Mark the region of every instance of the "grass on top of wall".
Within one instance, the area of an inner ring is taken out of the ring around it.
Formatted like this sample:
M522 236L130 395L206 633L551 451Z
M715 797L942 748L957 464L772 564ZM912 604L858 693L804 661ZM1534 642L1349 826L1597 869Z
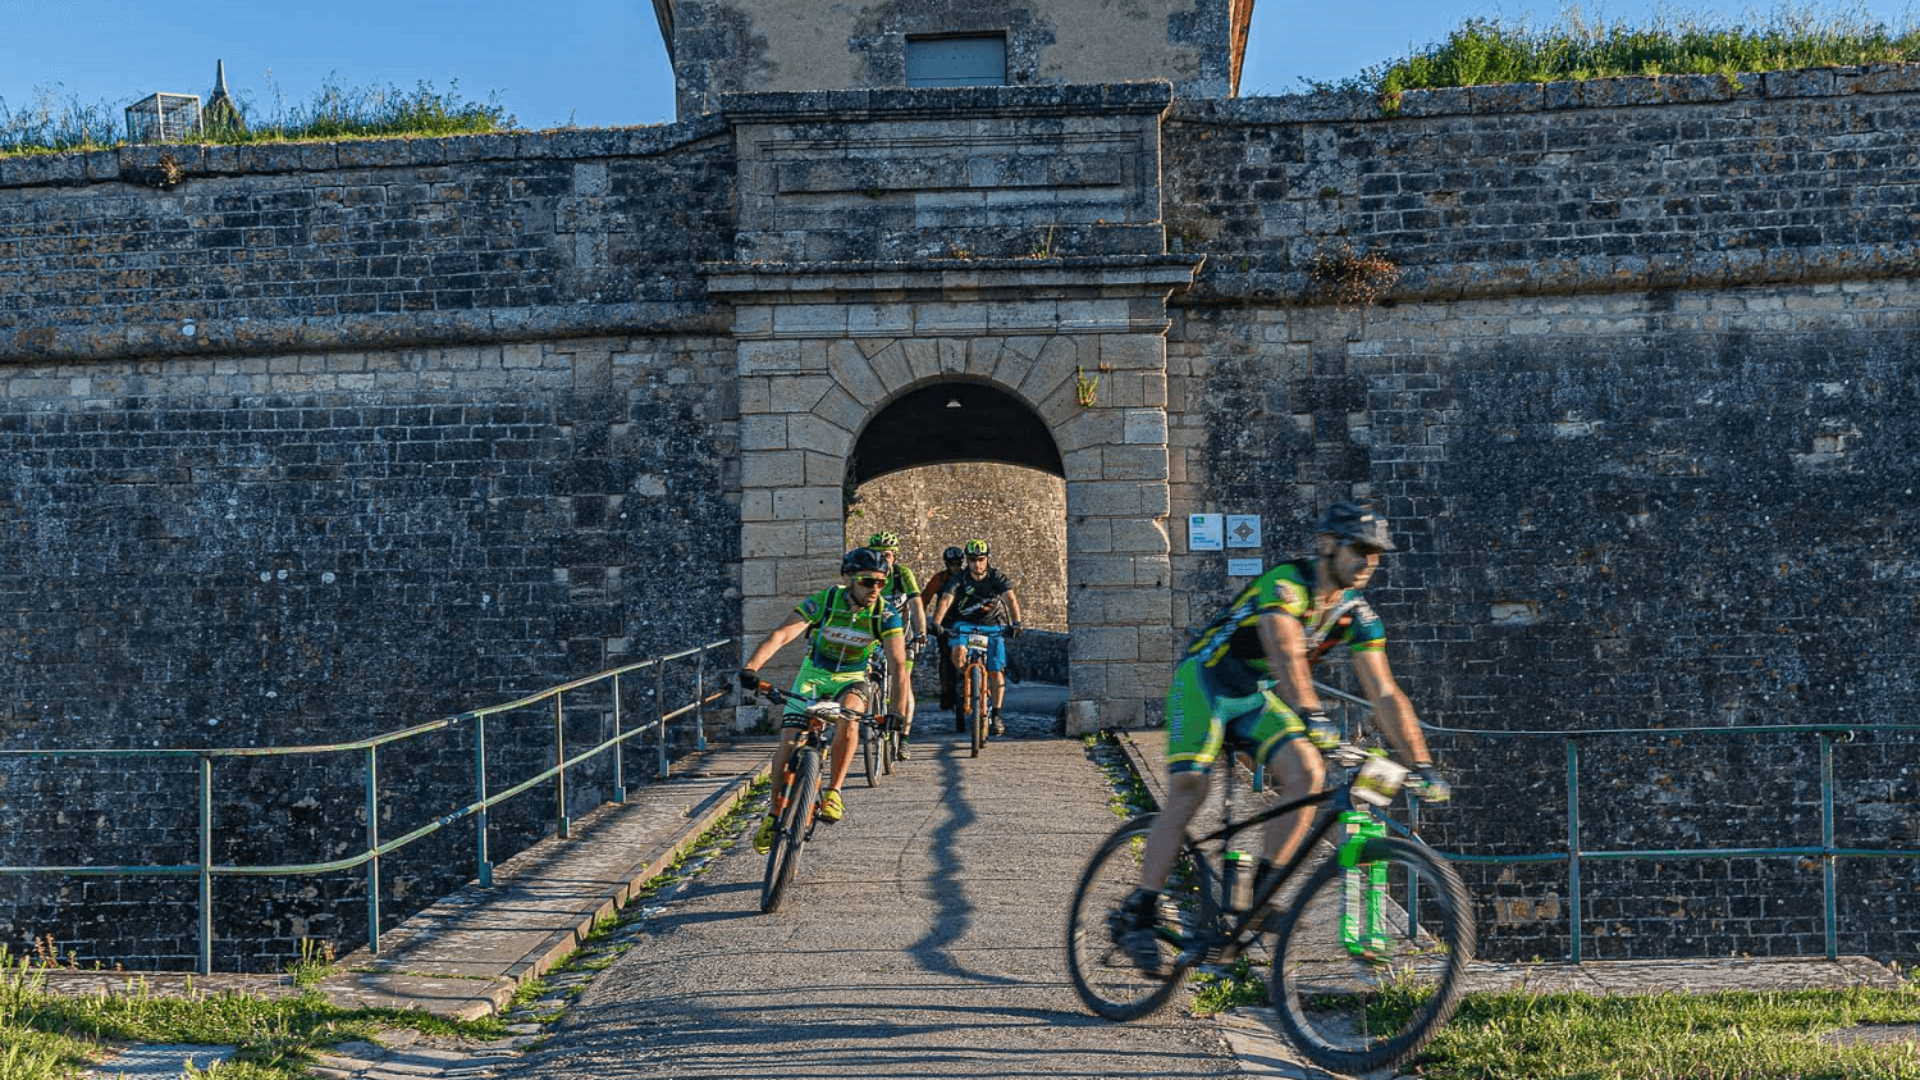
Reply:
M287 106L269 77L269 92L276 104L271 110L255 106L244 93L233 98L241 123L223 123L210 119L203 134L189 142L226 144L479 134L515 130L518 122L497 102L497 93L484 103L461 96L456 80L444 93L424 80L409 92L390 85L350 88L326 79L308 102ZM52 89L41 88L32 104L14 111L0 98L0 154L29 154L110 149L127 144L123 107L59 97Z
M1302 80L1315 90L1366 91L1391 102L1398 93L1411 90L1493 84L1675 74L1741 74L1827 66L1920 61L1920 25L1893 29L1857 9L1781 6L1767 16L1752 15L1738 24L1717 16L1664 12L1643 26L1586 16L1578 7L1567 7L1552 26L1541 30L1526 23L1476 17L1452 31L1444 41L1337 81Z

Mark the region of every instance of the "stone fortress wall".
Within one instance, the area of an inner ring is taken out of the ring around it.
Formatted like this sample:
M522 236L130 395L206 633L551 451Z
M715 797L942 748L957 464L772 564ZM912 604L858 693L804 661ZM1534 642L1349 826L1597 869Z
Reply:
M622 660L742 631L742 333L736 310L782 300L710 291L714 269L750 250L894 260L940 287L881 299L914 308L970 289L1016 311L975 269L1030 284L1085 259L1205 259L1159 309L1124 300L1106 338L1164 337L1163 369L1105 375L1133 412L1164 412L1164 483L1168 610L1136 613L1177 629L1202 621L1238 588L1219 553L1189 553L1181 523L1192 512L1261 513L1269 563L1302 548L1319 505L1352 494L1380 499L1404 543L1370 593L1390 626L1394 666L1425 718L1449 727L1497 730L1896 721L1914 711L1913 482L1917 454L1915 67L1725 79L1661 78L1406 95L1397 116L1339 96L1153 105L1150 87L858 93L900 124L1052 110L1022 136L1088 147L1071 177L988 169L1024 208L934 256L922 251L964 217L966 200L757 172L751 189L804 199L812 217L739 220L742 149L724 116L653 129L290 147L180 149L175 183L153 149L0 161L0 617L7 632L5 746L263 745L344 740L508 697ZM1585 742L1585 841L1594 848L1817 844L1819 748L1814 740L1616 737ZM1588 955L1820 952L1818 863L1790 858L1589 865ZM191 846L191 785L100 770L56 773L6 765L7 863L121 861ZM1564 746L1461 735L1438 738L1462 797L1427 826L1441 847L1508 854L1565 844ZM192 888L90 878L10 885L8 939L48 932L87 955L138 967L189 963ZM277 968L304 935L359 936L366 906L352 879L220 885L221 965ZM1920 835L1912 738L1866 732L1834 750L1842 844L1913 847ZM290 778L258 767L222 790L235 860L348 843L358 826L322 820L300 797L324 769ZM1841 861L1840 949L1888 956L1920 949L1920 897L1902 860ZM1564 866L1475 870L1489 942L1505 956L1565 953ZM1386 305L1338 305L1316 286L1313 259L1344 241L1399 265ZM1096 634L1103 679L1130 678L1148 720L1180 635ZM1141 201L1136 156L1101 156L1108 105L1156 112L1154 199ZM457 848L395 861L394 918L467 872ZM1032 224L1070 187L1123 211L1090 214L1037 254ZM843 109L845 93L756 97L755 130ZM1088 549L1068 488L1067 602L1114 558ZM418 791L459 791L471 747L410 762ZM488 734L503 769L537 759L542 744ZM905 381L984 378L961 355ZM1011 334L1077 332L1064 305ZM503 822L503 848L542 827L531 809ZM1095 478L1119 450L1068 451ZM603 798L606 780L580 779L576 799ZM844 542L837 505L819 547Z

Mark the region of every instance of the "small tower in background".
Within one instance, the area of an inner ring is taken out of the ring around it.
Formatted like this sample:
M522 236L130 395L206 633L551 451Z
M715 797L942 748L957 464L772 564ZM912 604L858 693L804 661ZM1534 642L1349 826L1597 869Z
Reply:
M246 124L238 106L228 91L224 73L224 60L216 60L216 85L209 94L207 103L203 110L203 121L206 128L213 131L245 132Z

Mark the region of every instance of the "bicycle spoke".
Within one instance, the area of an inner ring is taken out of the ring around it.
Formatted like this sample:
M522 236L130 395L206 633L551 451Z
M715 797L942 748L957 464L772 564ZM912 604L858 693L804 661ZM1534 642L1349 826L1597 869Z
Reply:
M1123 1021L1148 1016L1165 1005L1179 986L1185 969L1174 961L1181 951L1177 931L1162 927L1156 971L1143 970L1118 934L1127 928L1115 920L1124 900L1139 885L1140 861L1152 817L1144 817L1125 824L1102 845L1084 871L1070 909L1067 930L1070 974L1080 999L1097 1014ZM1177 910L1192 876L1178 873L1166 892L1168 909Z

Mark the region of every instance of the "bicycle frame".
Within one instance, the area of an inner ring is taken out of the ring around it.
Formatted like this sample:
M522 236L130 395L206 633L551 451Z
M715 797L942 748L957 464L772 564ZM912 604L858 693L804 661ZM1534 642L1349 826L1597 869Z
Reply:
M1355 811L1351 781L1266 810L1239 822L1229 820L1219 829L1187 842L1195 849L1219 840L1222 845L1233 835L1302 809L1332 803L1333 813L1319 814L1291 860L1280 866L1263 888L1256 881L1255 892L1245 912L1222 911L1220 925L1224 927L1223 960L1231 961L1253 943L1267 920L1269 904L1308 862L1306 854L1331 831L1347 824L1347 815ZM1366 938L1384 924L1380 900L1384 884L1368 876L1362 923L1345 918L1341 928L1343 942L1351 951L1363 946ZM1370 833L1363 832L1340 846L1340 857L1351 871L1358 872L1352 859ZM1232 761L1227 762L1225 801L1231 813ZM1413 882L1408 909L1418 910L1418 882ZM1410 920L1409 932L1416 932Z

